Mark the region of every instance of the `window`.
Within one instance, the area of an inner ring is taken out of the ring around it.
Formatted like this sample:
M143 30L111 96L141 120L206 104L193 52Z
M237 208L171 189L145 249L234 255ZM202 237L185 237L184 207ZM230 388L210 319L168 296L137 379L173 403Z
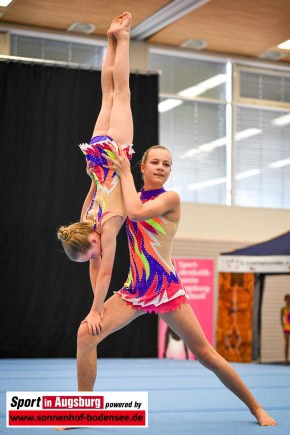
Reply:
M226 64L195 60L171 56L152 54L151 59L151 68L161 70L160 83L160 102L159 106L160 118L160 143L168 147L173 155L173 162L172 173L166 187L178 191L183 201L218 204L226 204L226 170L226 100Z
M65 62L70 62L89 65L100 68L103 62L105 51L105 47L94 45L83 44L66 41L61 41L53 39L37 37L25 36L17 34L13 34L11 37L11 55L15 56L32 58Z
M240 97L244 98L270 101L274 103L275 102L283 102L290 103L290 75L289 77L279 74L257 72L245 69L240 69ZM261 100L259 103L261 104Z
M290 208L290 73L235 65L235 75L230 73L226 63L195 59L152 48L150 68L160 71L160 101L159 105L160 127L160 143L168 147L173 155L173 163L172 174L166 187L175 190L180 194L182 201L191 202L277 208ZM230 90L233 82L234 99ZM228 190L232 186L232 196Z
M276 208L290 208L290 114L256 108L239 107L237 113L237 125L239 131L247 131L251 130L256 133L251 137L246 138L236 143L237 150L236 155L236 205ZM285 120L288 115L288 125L278 125Z

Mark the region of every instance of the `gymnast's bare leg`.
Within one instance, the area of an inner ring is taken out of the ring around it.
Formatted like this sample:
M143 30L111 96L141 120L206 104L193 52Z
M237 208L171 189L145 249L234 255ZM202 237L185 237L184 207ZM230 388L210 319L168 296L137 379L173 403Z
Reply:
M158 315L166 322L168 326L182 338L190 350L204 366L214 372L224 385L245 403L251 412L256 418L259 424L263 426L273 426L277 424L275 420L267 414L241 379L229 363L220 355L216 351L209 343L206 338L189 304L185 303L178 310Z
M111 79L106 80L110 96L113 88L113 93L112 98L107 98L111 105L104 106L104 118L107 123L107 118L106 113L110 111L109 127L105 133L113 138L117 143L124 144L132 143L133 137L133 123L130 102L129 75L129 50L130 30L132 18L130 13L125 12L112 21L111 27L108 31L108 38L115 38L115 56L113 61L108 62L108 67L111 74ZM79 391L92 391L95 379L97 358L96 347L97 343L112 332L121 328L140 315L139 311L129 306L123 301L121 301L119 296L111 297L104 305L104 314L101 333L96 336L89 336L87 324L81 324L78 334L77 357L78 379ZM100 134L101 121L98 119L95 130L94 135Z
M130 102L129 73L129 48L130 32L132 17L130 13L125 12L113 20L107 33L108 37L108 46L102 69L101 77L102 95L102 106L95 125L93 136L110 135L117 143L124 144L131 144L133 140L133 122ZM77 356L78 380L78 385L79 391L92 391L94 385L96 374L97 355L96 346L103 338L113 332L123 327L135 318L140 316L142 312L130 307L118 296L114 296L104 303L104 319L102 323L102 332L98 335L94 336L88 335L88 328L86 323L81 323L78 333ZM55 430L63 430L72 429L72 427L60 427Z

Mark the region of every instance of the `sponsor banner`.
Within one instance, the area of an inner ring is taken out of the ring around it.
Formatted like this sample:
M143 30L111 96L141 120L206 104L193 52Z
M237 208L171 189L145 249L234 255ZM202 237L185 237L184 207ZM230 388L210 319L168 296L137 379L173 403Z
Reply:
M185 257L183 258L177 258L173 259L174 264L189 297L189 302L209 342L213 345L213 309L214 259L198 259ZM158 339L158 358L187 359L194 359L194 355L189 351L182 340L159 318Z
M7 413L6 426L15 428L20 427L89 427L93 426L104 427L148 427L148 392L53 392L6 392L6 407Z
M283 272L290 273L290 256L250 256L228 255L223 255L218 257L218 270L221 272L267 272L279 273Z

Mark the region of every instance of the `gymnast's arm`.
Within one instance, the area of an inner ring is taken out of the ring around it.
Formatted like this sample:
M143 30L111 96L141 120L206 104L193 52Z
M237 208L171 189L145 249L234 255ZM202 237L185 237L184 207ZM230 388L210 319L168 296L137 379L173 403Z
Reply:
M99 334L102 328L101 324L102 318L103 306L108 290L111 279L116 247L116 231L114 231L114 226L109 224L109 222L104 226L101 237L102 257L99 269L95 276L96 276L96 280L92 282L94 297L93 303L90 312L83 322L87 322L90 336ZM91 280L95 278L91 275Z
M124 200L129 219L136 222L150 219L173 211L175 216L179 216L180 202L180 196L175 192L171 191L163 193L154 199L154 201L149 201L143 204L136 190L128 159L123 158L125 169L117 170L120 176L123 190L126 194L124 196ZM177 218L172 220L178 220Z
M89 269L90 281L92 286L93 294L94 292L96 283L101 264L101 257L99 256L95 259L97 260L90 260Z
M166 214L164 213L174 212L179 215L180 201L179 195L175 192L172 191L166 192L160 195L152 201L149 201L143 204L136 190L132 174L131 173L121 177L121 180L123 191L127 193L124 196L124 200L129 219L136 222L141 221L147 220L159 216ZM172 220L178 220L177 218Z

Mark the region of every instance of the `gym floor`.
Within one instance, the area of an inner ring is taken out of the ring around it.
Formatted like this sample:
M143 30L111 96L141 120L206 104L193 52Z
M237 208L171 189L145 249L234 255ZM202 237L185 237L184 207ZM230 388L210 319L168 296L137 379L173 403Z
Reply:
M149 411L148 428L101 428L95 427L74 429L74 434L91 434L97 431L98 435L105 434L154 434L158 435L177 434L203 435L207 434L224 435L240 435L267 434L285 435L290 434L290 365L258 364L243 364L233 363L233 366L267 412L279 422L277 427L260 427L245 405L220 383L218 378L196 361L160 359L98 359L98 377L94 391L148 391ZM35 433L52 433L52 428L6 428L6 391L76 391L76 359L1 359L0 364L1 394L0 433L16 433L20 435L29 435Z

